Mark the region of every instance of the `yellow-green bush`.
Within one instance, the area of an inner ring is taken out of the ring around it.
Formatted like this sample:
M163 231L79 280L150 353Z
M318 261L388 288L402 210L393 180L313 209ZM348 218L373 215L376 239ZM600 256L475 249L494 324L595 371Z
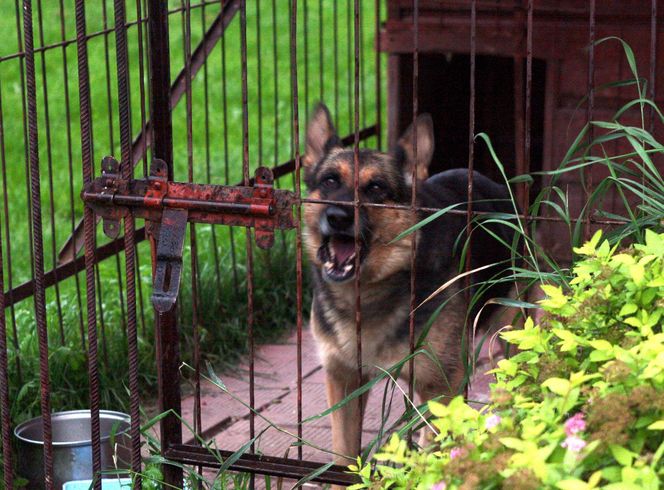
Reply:
M549 285L541 285L548 298L540 302L545 313L539 325L529 318L522 329L502 332L503 339L518 348L517 354L498 363L491 404L478 412L457 396L447 406L433 401L428 404L433 417L431 423L438 433L434 445L424 450L411 450L396 434L374 457L374 463L358 461L351 469L360 475L363 481L354 488L513 489L556 488L574 490L597 488L614 489L658 489L663 471L664 431L664 236L647 229L644 242L620 251L603 241L599 232L587 243L574 251L585 258L575 265L569 290Z

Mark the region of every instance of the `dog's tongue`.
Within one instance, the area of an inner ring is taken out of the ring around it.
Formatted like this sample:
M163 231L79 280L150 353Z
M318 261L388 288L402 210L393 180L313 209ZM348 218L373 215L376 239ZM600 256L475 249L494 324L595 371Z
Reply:
M339 264L343 264L355 251L355 245L353 239L345 239L333 237L330 242L333 249L336 261Z

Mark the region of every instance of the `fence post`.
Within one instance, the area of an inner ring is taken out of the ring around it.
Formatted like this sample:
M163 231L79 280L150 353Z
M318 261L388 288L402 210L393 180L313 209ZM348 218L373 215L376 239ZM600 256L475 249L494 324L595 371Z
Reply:
M153 158L159 158L166 162L168 169L168 180L173 180L172 125L170 107L170 59L168 21L168 3L161 0L148 0L149 49L149 60L151 71L151 100L152 142ZM161 412L172 411L173 413L161 419L160 424L161 451L163 456L169 448L182 442L181 422L178 418L181 412L179 382L179 335L176 316L177 306L166 313L161 314L155 311L156 348L158 376L159 408ZM163 465L162 470L165 484L177 488L182 488L182 470L172 465ZM158 233L152 233L150 239L153 269L154 271Z

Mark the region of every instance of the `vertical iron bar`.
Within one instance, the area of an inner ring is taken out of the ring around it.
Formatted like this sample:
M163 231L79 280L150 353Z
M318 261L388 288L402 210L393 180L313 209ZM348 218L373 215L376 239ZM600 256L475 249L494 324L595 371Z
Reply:
M419 109L418 88L419 90L419 4L418 0L413 0L413 62L412 89L413 93L412 98L412 122L413 134L412 132L413 158L414 164L412 169L411 206L411 211L415 213L415 207L417 203L417 173L418 151L418 130L416 122ZM416 234L411 234L410 275L410 303L409 326L409 352L411 356L415 350L415 316L414 311L416 307L416 276L415 272L416 262ZM409 369L408 392L410 400L414 400L414 357L409 358ZM412 430L408 431L408 442L412 437Z
M303 20L303 29L302 33L303 37L304 65L304 92L305 110L308 111L310 106L309 103L309 35L309 15L308 2L305 0L302 2Z
M477 11L476 0L471 0L470 52L470 87L469 110L468 161L468 180L467 199L468 203L466 220L467 228L466 226L467 249L465 268L466 272L471 271L472 249L473 190L475 117L475 94L476 58L476 35ZM472 361L473 352L472 341L472 337L469 327L466 330L466 361L470 360L470 366L475 365ZM470 291L471 278L468 274L465 281L466 291L465 295L467 307L470 307ZM465 389L467 395L469 383L467 383Z
M525 92L524 85L524 54L527 35L525 27L526 22L525 17L525 11L523 7L525 1L515 4L514 21L518 35L513 56L513 65L514 87L513 86L514 113L515 167L517 175L522 175L525 171L525 158L524 154L525 142L525 103L524 96ZM516 194L517 202L522 203L524 186L519 185L516 190Z
M375 64L375 68L376 116L376 125L377 147L382 150L382 90L381 67L381 35L380 28L381 6L382 0L375 0L375 21L376 43Z
M42 415L45 488L49 490L53 490L53 481L54 469L53 465L49 367L48 337L45 298L44 269L40 177L38 142L38 131L33 29L32 0L23 0L24 37L25 47L25 62L27 89L29 147L33 234L35 288L34 297L35 313L39 342L41 401L41 411Z
M339 39L338 5L338 0L333 1L333 28L334 40L333 44L334 74L334 114L337 119L336 123L337 129L339 128L340 116L339 97L339 51L338 47Z
M48 90L48 79L46 67L46 51L42 50L40 54L41 83L43 96L44 124L46 147L48 184L49 192L49 202L50 210L49 214L51 231L50 241L51 243L51 255L53 271L56 277L54 286L56 301L56 307L60 340L61 345L65 345L65 336L59 282L57 278L57 244L55 221L55 211L52 158L51 129ZM41 0L37 0L38 26L38 34L40 47L44 47L43 13Z
M141 0L136 0L137 33L138 54L139 68L139 85L140 107L141 135L146 131L146 99L144 81L145 68L144 65L143 30L143 17L142 13ZM143 137L141 151L143 166L143 175L146 179L148 175L147 146L147 139Z
M135 243L135 224L133 215L128 211L124 218L124 241L126 284L127 330L129 374L130 410L131 424L130 428L131 448L131 469L134 474L133 487L138 490L142 489L141 474L140 410L138 369L138 347L136 314L135 257L136 248ZM132 145L128 51L125 5L125 0L115 0L114 8L118 90L118 103L122 164L121 169L123 179L129 179L133 177L133 163L131 159Z
M595 92L594 82L595 68L595 21L596 7L595 0L589 0L589 40L588 63L588 78L587 82L588 90L587 122L589 126L588 129L588 142L591 143L594 138L594 129L591 123L593 117ZM583 172L585 192L585 200L588 202L592 193L593 184L592 165L588 165L583 168ZM591 217L589 212L584 223L584 240L589 239L591 231ZM590 157L592 153L591 148L587 149Z
M274 110L274 126L273 143L274 147L273 154L273 163L279 162L279 147L280 149L279 138L280 131L279 122L279 91L278 56L277 31L277 15L276 0L272 0L272 43L273 49L272 53L273 71ZM282 230L279 235L283 253L286 254L287 248L285 231ZM280 188L280 179L277 177L275 184L276 188Z
M63 43L62 52L63 61L62 65L63 71L65 113L66 125L67 156L69 185L69 198L71 233L74 233L76 225L75 200L74 193L74 177L72 147L71 118L69 87L69 76L68 69L67 46L63 44L66 38L64 0L59 0L60 24L60 38ZM80 339L83 353L86 349L85 336L83 317L83 311L79 275L79 273L74 274L78 312ZM56 243L54 235L52 243ZM57 265L54 258L54 267Z
M262 98L262 74L261 51L261 30L260 21L261 17L260 12L260 0L255 0L256 10L256 58L258 61L256 64L257 74L256 72L257 79L256 83L257 93L257 109L258 131L258 157L257 161L259 166L263 165L263 121Z
M136 0L137 37L138 51L138 64L139 68L138 75L139 84L140 110L141 134L145 134L147 129L146 124L146 105L145 82L144 47L143 33L144 23L142 4L142 0ZM146 335L145 306L143 295L143 287L141 275L138 243L135 250L136 265L136 279L138 291L138 304L140 313L141 329L141 334L145 339ZM147 138L141 138L141 155L143 163L143 176L147 179L148 171Z
M297 0L293 0L291 5L290 22L290 57L291 85L293 104L292 110L293 114L292 127L293 127L295 160L295 190L298 203L295 208L296 214L296 319L297 341L297 433L300 442L303 436L302 425L302 377L303 373L302 366L302 306L303 300L302 281L303 277L302 270L302 260L301 205L301 169L299 127L298 81L297 72ZM298 460L303 458L302 445L298 444Z
M362 53L360 56L360 88L361 94L360 101L361 117L360 121L362 129L367 126L366 95L366 78L365 74L366 66ZM358 42L360 43L360 52L364 53L364 40L365 30L360 29L360 38ZM360 26L362 26L364 22L364 16L363 7L360 7L359 16L360 14ZM366 149L369 140L363 140L363 145ZM366 2L360 4L366 6Z
M26 180L26 205L29 245L30 263L34 265L34 255L33 236L31 231L33 226L32 221L32 214L30 197L30 170L29 153L27 105L25 60L22 56L19 60L20 69L21 98L23 119L23 131L24 153L25 170ZM22 38L21 37L21 25L20 4L21 0L15 0L15 13L17 40L17 47L19 52L25 52ZM34 269L31 267L31 278L34 282Z
M108 353L109 352L107 343L105 319L104 314L103 297L104 297L100 275L99 263L94 264L95 278L98 294L97 294L99 313L102 352L104 367L106 372L110 372L110 367ZM92 249L94 254L96 247L96 239L93 233L93 242Z
M92 466L94 478L94 490L101 490L101 480L98 476L101 470L100 418L99 420L100 400L98 363L98 354L95 278L94 264L95 260L95 218L91 208L84 206L85 264L87 320L88 334L88 372L90 391ZM90 88L88 64L85 10L84 0L76 0L75 8L76 20L78 75L80 120L81 154L82 163L83 183L88 184L92 181L93 171L93 154Z
M223 135L224 149L224 166L225 184L230 186L229 156L228 127L228 108L227 85L227 71L226 48L226 37L224 34L221 38L221 44L222 96ZM229 231L232 270L233 278L233 289L235 298L238 299L239 289L239 279L237 269L237 261L234 228L230 226ZM224 7L224 1L222 0L221 6L222 12Z
M658 39L657 18L657 0L651 0L651 21L650 64L649 78L650 88L650 98L654 103L656 94L657 53L657 43ZM650 134L654 134L655 126L655 108L650 106L649 129Z
M355 264L355 313L356 335L357 387L361 386L363 382L362 357L361 303L360 262L360 211L359 188L359 145L360 79L360 29L359 0L354 0L354 52L355 56L354 63L354 89L353 120L354 142L353 150L354 156L353 178L354 190L354 242ZM358 447L361 451L362 443L362 435L364 408L360 398L359 402L359 416ZM349 44L349 56L350 54L350 42ZM348 30L350 34L350 24Z
M526 50L526 76L524 138L524 173L530 173L531 169L532 108L532 76L533 54L533 18L534 0L527 0ZM529 207L530 198L529 193L529 187L527 183L522 183L523 192L520 204L521 211L526 217L524 223L527 223L527 218Z
M349 132L353 130L354 124L353 104L354 100L353 79L353 54L354 48L352 38L354 22L353 23L354 9L350 6L354 5L354 0L347 0L346 7L346 44L347 48L346 52L347 72L347 86L348 90L347 94L348 112L348 122Z
M168 19L168 4L160 0L148 0L149 46L149 68L151 72L151 121L153 121L153 157L163 159L168 167L168 180L174 180L173 167L172 126L169 100L170 90L170 71ZM155 317L159 394L159 410L171 413L160 420L161 447L162 455L173 445L182 443L181 425L178 418L181 412L181 404L179 384L179 334L176 319L177 306L167 313L161 314L155 311ZM182 469L172 465L162 464L164 484L180 488L183 480ZM154 258L156 250L156 236L151 238L151 251Z
M201 402L200 365L200 347L198 301L198 270L196 232L195 225L192 221L189 225L190 233L191 290L192 312L192 325L194 348L193 356L194 370L194 429L195 435L199 436L202 432ZM184 0L180 3L183 8L183 45L185 76L186 113L187 155L188 182L194 183L193 140L193 111L191 65L191 5L190 0ZM198 466L198 473L202 476L202 467Z
M102 15L104 34L105 73L107 109L108 128L109 132L110 154L115 153L115 138L113 120L113 110L111 84L110 59L110 52L109 37L111 32L108 28L107 0L101 0L102 8ZM121 277L119 273L117 277ZM124 317L124 311L122 316Z
M207 183L212 183L211 168L210 139L210 121L209 98L209 77L207 59L203 66L204 100L205 141L205 154L206 176ZM220 261L217 241L216 228L211 223L210 227L212 242L213 254L215 269L215 279L218 292L222 290L221 281ZM204 5L201 9L201 32L204 33L207 31L206 22L206 9Z
M318 5L319 17L318 21L319 61L318 72L319 70L319 100L324 102L324 68L323 70L324 62L324 19L323 0L319 0ZM306 110L309 111L310 110L307 106Z
M247 298L248 302L247 321L250 363L249 382L249 404L250 408L249 419L250 439L255 438L255 372L254 311L254 283L252 233L251 228L246 227L245 242L247 266ZM242 90L242 136L243 156L242 160L243 184L248 187L250 181L249 156L249 125L248 102L247 69L247 40L246 33L247 29L246 6L246 0L241 0L240 19ZM255 478L252 473L250 487L254 487ZM251 453L255 452L255 445L251 443Z

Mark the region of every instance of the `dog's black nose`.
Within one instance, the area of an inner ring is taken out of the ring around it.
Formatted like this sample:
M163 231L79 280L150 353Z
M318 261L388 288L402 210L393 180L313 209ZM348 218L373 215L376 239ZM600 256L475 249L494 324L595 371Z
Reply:
M329 206L325 211L325 216L330 227L333 231L340 232L349 232L354 220L353 211L351 208L344 208L337 206Z

